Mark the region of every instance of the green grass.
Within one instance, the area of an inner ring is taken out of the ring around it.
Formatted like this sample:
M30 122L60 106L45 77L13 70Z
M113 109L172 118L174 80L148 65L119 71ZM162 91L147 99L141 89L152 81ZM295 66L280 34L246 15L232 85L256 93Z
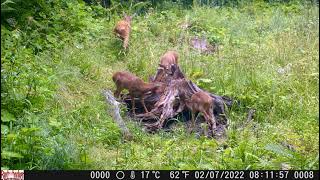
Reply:
M303 4L271 5L260 3L235 8L225 7L218 8L198 7L188 10L171 9L160 12L156 11L133 18L129 51L121 54L121 46L112 33L113 24L119 17L111 20L101 19L95 21L95 37L83 40L75 38L53 53L47 50L35 56L31 54L25 58L21 51L16 52L18 57L24 60L26 72L40 72L37 89L38 94L30 103L30 110L21 116L15 115L15 120L2 125L2 130L8 128L8 132L1 135L2 168L47 169L268 169L280 169L286 164L292 169L319 169L319 28L319 10L317 5ZM241 103L228 111L230 126L227 132L228 136L225 140L219 141L202 137L198 139L193 135L188 134L183 123L178 123L174 132L160 132L156 134L149 134L143 131L141 126L128 118L124 118L134 135L134 141L124 142L121 138L120 131L106 110L106 105L101 94L102 89L115 89L111 77L114 72L121 70L128 70L147 80L149 76L154 75L161 55L168 49L176 49L180 55L180 64L184 73L202 88L216 94L234 97ZM206 56L191 50L188 46L188 40L195 35L206 36L220 43L219 54ZM252 122L243 127L249 108L256 108L256 115ZM178 25L186 20L193 22L198 27L190 30L181 30ZM19 102L19 88L11 110L9 103L5 104L10 114L20 114L14 111ZM17 157L13 154L3 157L4 151L18 153L26 158ZM28 58L33 62L45 65L45 70L36 65L29 65ZM2 63L2 68L12 72L15 68ZM285 74L278 73L280 67L286 69ZM22 90L26 82L21 82Z

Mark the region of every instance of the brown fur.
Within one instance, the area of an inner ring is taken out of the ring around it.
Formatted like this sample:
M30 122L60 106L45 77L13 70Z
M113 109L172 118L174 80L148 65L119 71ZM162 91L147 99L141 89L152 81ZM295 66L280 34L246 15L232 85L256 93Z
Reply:
M139 97L142 104L146 112L149 112L145 105L144 100L144 94L150 91L155 92L156 92L159 86L158 84L152 83L146 83L141 79L133 74L130 73L125 71L115 72L112 78L113 80L116 85L116 91L114 92L114 96L118 98L120 94L123 89L127 89L128 90L132 100L132 106L134 116L135 114L135 104L134 97Z
M173 73L171 71L171 66L175 64L178 64L178 60L179 56L177 52L175 51L168 51L161 57L159 66L163 68L164 68L165 71L169 74Z
M192 123L191 130L194 128L195 124L195 113L198 112L202 113L205 119L209 126L212 130L216 128L216 122L213 113L213 100L211 96L207 93L202 91L198 92L196 92L196 93L192 95L190 100L186 100L186 106L191 110L192 116Z
M123 48L126 49L127 49L129 41L129 39L131 28L131 16L129 16L125 15L124 19L118 22L115 28L114 27L114 32L123 42Z

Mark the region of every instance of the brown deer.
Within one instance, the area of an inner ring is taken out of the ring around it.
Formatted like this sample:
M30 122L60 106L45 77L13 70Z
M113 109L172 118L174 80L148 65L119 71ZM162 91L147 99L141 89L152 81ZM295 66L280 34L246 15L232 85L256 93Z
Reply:
M192 114L192 117L191 132L195 126L195 113L198 112L202 113L205 119L208 124L209 128L212 130L216 129L216 122L213 113L213 105L214 107L213 99L209 94L203 91L200 91L193 94L190 99L185 99L186 106L190 109Z
M160 61L160 65L159 63L160 68L164 69L164 70L167 74L171 74L173 73L171 69L171 66L175 64L178 64L179 55L178 54L176 51L168 51L161 57Z
M123 89L127 89L128 90L131 97L131 98L133 113L135 116L135 104L134 97L139 97L142 105L143 105L145 112L147 113L149 112L145 105L144 100L144 94L150 91L153 92L153 93L157 91L160 85L156 83L146 83L141 79L133 74L130 73L125 71L121 71L113 74L112 78L116 86L116 91L114 92L114 96L118 98L120 94Z
M117 23L115 29L114 27L114 32L123 42L123 48L126 49L127 49L129 41L129 39L131 28L131 24L132 16L127 16L129 15L124 14L124 18Z

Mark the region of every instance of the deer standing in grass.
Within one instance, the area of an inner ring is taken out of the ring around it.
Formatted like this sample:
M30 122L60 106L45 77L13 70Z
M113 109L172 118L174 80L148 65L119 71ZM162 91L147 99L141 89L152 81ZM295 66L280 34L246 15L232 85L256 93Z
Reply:
M126 49L127 49L129 43L129 39L131 28L131 24L132 16L129 16L125 14L123 19L117 23L116 27L114 28L114 32L123 42L123 48Z
M210 129L212 130L216 129L216 122L213 113L213 106L214 106L212 97L207 93L202 91L200 91L193 94L190 99L185 99L186 106L190 109L192 114L192 118L191 131L194 129L195 125L195 113L198 112L202 113L205 119L208 124Z
M139 97L142 105L143 105L145 112L147 113L149 112L145 105L144 100L144 94L150 91L153 92L153 93L157 91L160 85L155 83L146 83L141 79L133 74L130 73L125 71L115 72L112 78L116 86L116 91L114 92L114 96L118 98L120 94L123 89L127 89L129 92L131 98L133 114L135 115L135 104L134 97Z

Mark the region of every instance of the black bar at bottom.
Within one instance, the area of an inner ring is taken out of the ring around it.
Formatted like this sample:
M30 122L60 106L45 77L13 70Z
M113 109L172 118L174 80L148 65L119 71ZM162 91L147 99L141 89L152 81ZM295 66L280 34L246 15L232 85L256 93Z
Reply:
M256 179L306 179L314 180L319 179L319 170L81 170L52 170L38 171L40 170L33 171L26 170L24 173L24 180L33 180L54 179L61 180L65 179L90 180L95 179L124 180L132 179L133 180L183 180L190 179L194 180L211 179L243 179L247 180Z

